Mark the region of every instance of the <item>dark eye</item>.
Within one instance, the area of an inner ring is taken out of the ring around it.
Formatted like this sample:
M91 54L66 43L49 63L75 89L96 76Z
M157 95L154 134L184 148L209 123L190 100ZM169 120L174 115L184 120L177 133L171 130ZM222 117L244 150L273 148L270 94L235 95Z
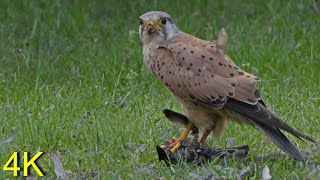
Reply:
M166 18L161 18L160 22L161 20L161 24L166 24L167 21Z
M142 18L139 18L140 25L143 25L144 22Z

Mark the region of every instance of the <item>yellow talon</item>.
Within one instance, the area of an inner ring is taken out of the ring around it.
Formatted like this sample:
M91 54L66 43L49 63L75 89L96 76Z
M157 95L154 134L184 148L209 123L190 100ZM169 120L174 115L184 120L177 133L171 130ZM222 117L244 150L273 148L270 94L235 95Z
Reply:
M173 138L172 138L174 141L173 146L174 146L171 150L172 153L176 153L176 151L180 148L181 144L181 142L185 140L191 130L193 126L193 124L189 123L188 124L185 130L182 134L179 139Z
M172 141L174 144L177 140L178 142L178 138L174 137L172 137Z
M181 145L180 141L176 141L175 146L171 149L171 153L174 153L172 154L176 153L176 152L179 148Z

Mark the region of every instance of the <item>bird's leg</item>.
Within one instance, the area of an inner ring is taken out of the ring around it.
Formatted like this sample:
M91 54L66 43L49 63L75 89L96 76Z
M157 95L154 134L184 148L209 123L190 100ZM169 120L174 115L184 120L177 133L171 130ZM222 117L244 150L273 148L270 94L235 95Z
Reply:
M193 127L193 124L189 122L187 125L185 130L180 137L175 143L174 141L174 146L171 150L172 153L175 153L181 145L181 142L184 141Z
M200 144L204 144L204 143L208 136L211 132L213 130L205 130L200 140Z

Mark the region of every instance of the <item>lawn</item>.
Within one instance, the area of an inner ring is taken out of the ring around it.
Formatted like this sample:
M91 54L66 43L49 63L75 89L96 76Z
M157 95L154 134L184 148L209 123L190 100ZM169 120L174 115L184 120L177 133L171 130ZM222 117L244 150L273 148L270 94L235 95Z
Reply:
M225 50L241 68L260 77L262 81L258 86L268 107L291 125L316 139L320 139L320 3L316 1L234 1L230 0L224 1L141 1L48 1L44 0L17 1L1 0L0 5L0 161L0 179L14 179L12 171L2 171L3 167L13 152L29 152L32 156L41 151L45 152L37 162L45 174L45 178L56 178L54 163L50 154L58 151L59 158L67 176L72 179L88 178L111 179L179 179L196 178L204 175L205 168L214 170L220 178L235 179L240 170L248 169L252 179L261 179L262 170L267 164L274 179L298 177L316 179L320 177L320 152L314 144L289 136L290 140L300 149L312 151L311 165L305 165L288 158L265 159L259 162L251 161L243 163L232 160L221 163L213 162L202 168L182 162L169 168L163 163L158 163L155 147L174 136L178 136L184 130L165 119L162 110L166 108L181 112L178 103L152 75L148 73L143 64L141 43L138 35L139 15L151 10L160 10L168 12L181 30L201 38L212 40L216 38L221 28L225 27L229 37ZM250 127L232 123L220 141L209 138L207 144L211 146L223 147L234 138L236 147L248 143L251 155L266 154L281 151L259 132ZM31 171L32 176L38 177L34 170ZM23 168L23 159L18 164Z

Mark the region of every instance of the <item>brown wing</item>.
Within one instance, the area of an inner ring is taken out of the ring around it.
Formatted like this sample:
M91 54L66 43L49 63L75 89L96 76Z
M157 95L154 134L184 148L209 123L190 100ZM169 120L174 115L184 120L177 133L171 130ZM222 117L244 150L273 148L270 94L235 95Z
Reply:
M204 41L186 34L182 34L156 50L156 59L152 67L156 75L161 82L176 96L210 106L215 107L222 107L228 98L231 97L237 100L251 104L256 104L259 99L260 101L260 95L254 83L256 81L260 79L257 77L245 72L235 65L235 63L221 50L217 48L215 42Z

